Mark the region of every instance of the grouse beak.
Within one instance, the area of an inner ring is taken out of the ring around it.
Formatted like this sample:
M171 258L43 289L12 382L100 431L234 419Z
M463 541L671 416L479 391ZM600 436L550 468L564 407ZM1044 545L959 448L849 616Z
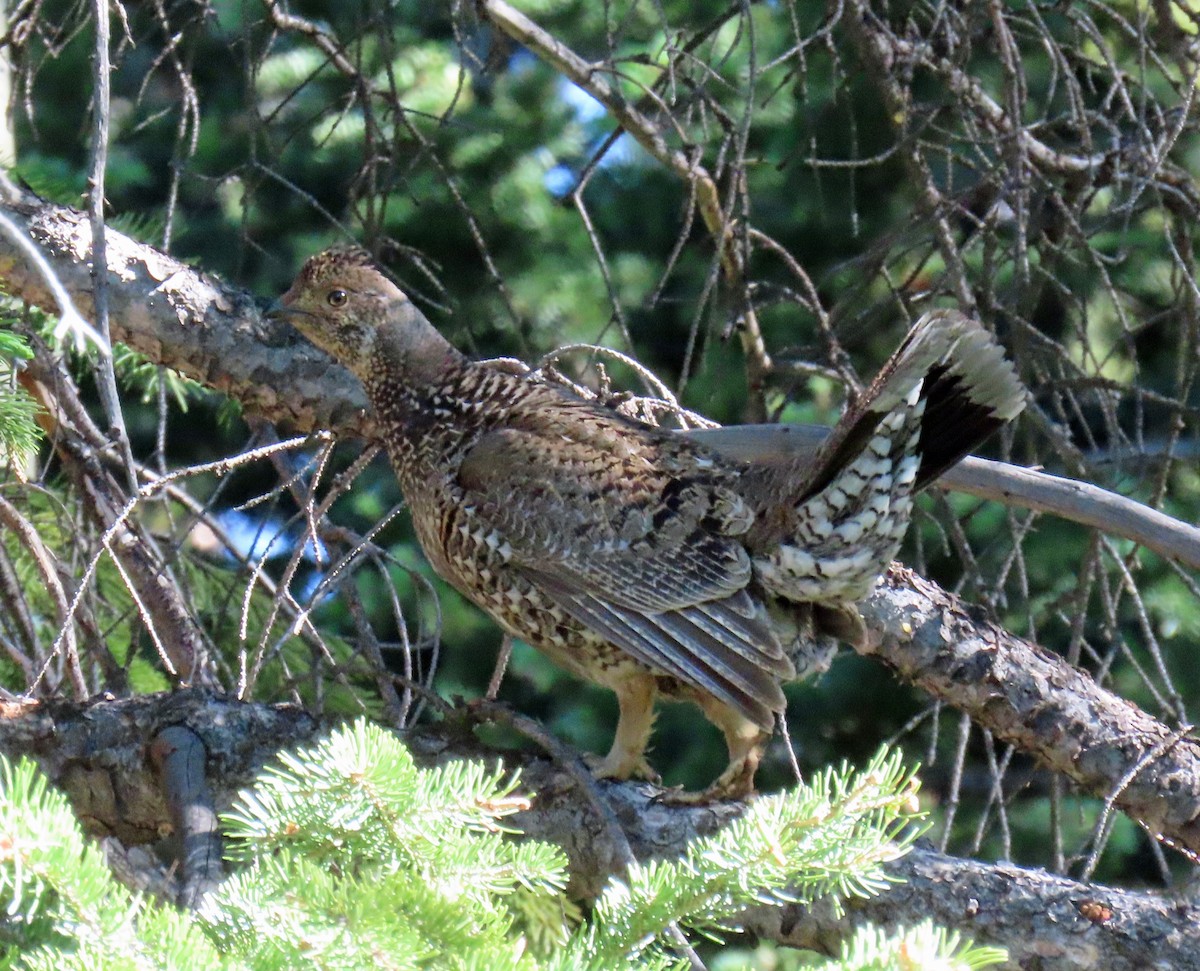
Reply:
M283 322L288 322L294 313L285 301L284 297L280 297L272 302L264 311L263 316L269 320Z

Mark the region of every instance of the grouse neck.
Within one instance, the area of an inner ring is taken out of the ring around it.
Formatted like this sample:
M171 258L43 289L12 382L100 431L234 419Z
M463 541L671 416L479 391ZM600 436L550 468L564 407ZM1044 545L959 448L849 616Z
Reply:
M409 438L433 433L441 437L470 436L493 425L506 414L507 410L527 397L530 391L528 379L497 368L487 362L474 362L451 348L454 354L443 357L423 380L412 380L411 370L402 378L393 370L381 379L371 379L380 373L375 368L365 382L366 389L379 418Z
M433 325L406 299L392 304L385 319L376 326L366 363L370 381L376 384L395 383L409 388L438 384L445 372L465 363L466 358L436 330Z

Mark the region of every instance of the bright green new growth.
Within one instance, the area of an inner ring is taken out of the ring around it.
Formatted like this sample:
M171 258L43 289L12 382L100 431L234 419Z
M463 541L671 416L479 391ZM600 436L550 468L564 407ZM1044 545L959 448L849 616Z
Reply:
M477 763L455 762L433 770L420 769L394 735L361 721L267 769L224 819L234 845L235 872L194 916L146 903L115 883L95 846L83 837L65 801L25 759L13 770L5 761L0 816L0 920L0 968L213 968L476 969L480 971L686 967L666 936L672 922L710 932L734 923L737 912L752 903L815 899L827 895L869 895L887 886L880 864L901 855L911 839L913 780L894 755L880 753L864 771L829 770L809 786L757 800L742 818L711 838L696 841L680 861L635 867L623 881L612 880L586 923L563 894L567 862L557 847L512 837L503 822L528 802L514 793L516 781ZM952 935L924 926L895 935L859 933L830 969L900 968L907 953L938 963L912 965L971 971L1003 960L997 950L965 947Z
M589 950L610 961L663 933L672 920L705 930L716 930L728 923L729 916L752 904L809 903L821 897L873 896L890 883L880 865L903 855L919 831L912 826L916 786L912 773L901 766L899 756L881 750L864 770L856 772L844 764L839 770L829 769L804 786L756 800L746 814L711 837L693 842L682 860L634 867L624 881L613 881L596 906L595 921L585 932Z
M381 728L361 722L336 732L314 748L281 756L280 766L263 771L255 790L245 793L225 821L230 836L239 841L232 856L246 867L223 887L208 912L221 944L252 959L254 967L287 967L303 957L319 966L408 968L441 967L533 967L521 961L507 900L519 887L550 897L565 884L565 861L560 851L543 843L505 839L500 820L521 808L525 800L511 797L516 782L477 763L455 762L435 770L418 770L406 748Z
M1006 950L1000 948L975 946L963 941L958 934L935 926L930 920L910 928L903 928L889 934L876 927L859 928L852 938L843 944L838 958L821 966L820 971L974 971L1004 962L1007 958Z

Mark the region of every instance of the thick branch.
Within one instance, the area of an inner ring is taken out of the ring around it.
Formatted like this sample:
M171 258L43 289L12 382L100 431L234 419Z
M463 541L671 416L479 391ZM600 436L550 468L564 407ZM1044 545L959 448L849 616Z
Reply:
M1138 502L1088 483L975 457L969 457L941 476L939 487L1059 516L1113 535L1130 539L1162 556L1200 571L1200 529Z
M745 924L762 937L793 946L828 952L847 935L849 928L867 923L888 927L911 926L915 914L961 931L978 942L1003 945L1010 954L1004 968L1067 971L1102 968L1106 971L1144 971L1149 968L1178 969L1194 967L1200 936L1200 907L1188 902L1075 881L1037 869L965 860L918 848L885 869L905 882L872 900L847 902L845 917L838 917L829 906L778 909L762 907L745 916Z
M152 763L158 771L174 831L179 838L182 877L178 900L183 906L193 907L220 882L222 875L222 844L217 817L208 788L205 769L206 753L202 742L196 734L183 726L172 725L160 732L149 747Z
M238 399L246 408L277 422L304 430L322 427L345 432L361 428L366 401L361 389L340 366L296 336L288 326L262 319L251 296L111 229L106 236L112 337L160 363ZM84 215L66 207L32 201L5 201L0 207L41 249L82 315L92 317L94 309L89 268L90 230ZM5 234L0 234L0 275L7 292L56 315L57 306L50 289L24 250Z
M887 869L904 882L878 898L852 902L839 918L830 906L753 909L741 921L747 931L791 945L830 951L859 923L913 924L929 916L980 941L1003 945L1011 951L1009 968L1050 967L1066 971L1094 968L1102 956L1108 971L1153 967L1187 967L1200 946L1200 908L1158 896L1090 885L1015 865L974 863L919 848ZM66 791L88 828L96 834L119 834L127 844L147 843L170 831L177 821L163 794L152 741L186 728L207 750L208 788L218 809L228 808L233 797L278 750L310 742L328 728L295 708L230 702L195 691L81 705L58 703L0 705L0 753L34 755L50 777ZM510 755L505 760L521 767L525 784L541 796L517 821L527 835L559 843L569 855L574 891L591 897L618 868L622 853L569 773L546 760ZM654 803L654 788L640 783L603 783L605 793L637 858L677 858L691 838L712 832L741 812L739 803L697 808ZM407 739L425 765L460 757L495 759L499 754L454 731L427 729Z
M865 653L877 655L905 679L968 714L981 726L1074 781L1081 789L1108 800L1145 825L1153 833L1195 855L1200 853L1200 744L1185 728L1175 732L1133 704L1100 687L1089 675L1034 644L1013 636L949 593L905 568L893 566L861 608L870 633Z

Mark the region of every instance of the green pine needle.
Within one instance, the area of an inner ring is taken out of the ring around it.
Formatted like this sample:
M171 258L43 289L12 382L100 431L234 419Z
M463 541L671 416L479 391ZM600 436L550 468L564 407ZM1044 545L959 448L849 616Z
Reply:
M124 344L115 344L113 348L113 363L115 372L124 387L140 394L143 404L152 401L159 392L160 384L182 413L187 413L189 401L210 393L203 385L170 368L158 366L143 355Z
M741 819L712 837L694 842L682 860L634 867L623 880L612 880L587 921L563 895L567 861L556 846L512 838L506 820L529 802L514 792L518 779L477 763L455 762L430 770L418 768L407 750L391 733L362 720L312 746L280 756L223 818L233 842L234 871L195 915L151 905L115 883L95 845L84 838L65 800L27 760L0 762L0 969L278 969L306 968L492 971L655 971L687 967L665 937L673 922L715 933L747 905L877 893L889 883L880 866L903 853L914 836L913 777L894 753L882 752L863 770L831 769L793 792L757 799ZM899 932L859 931L827 971L877 971L912 968L973 971L1003 960L1003 951L966 945L954 934L926 924Z
M115 881L97 845L84 837L65 797L50 785L31 760L22 759L14 765L0 757L0 925L0 967L52 971L139 969L227 968L196 925L173 908L151 906Z
M902 928L888 932L871 926L859 928L851 939L844 943L838 959L819 966L819 971L975 971L1007 961L1007 952L1000 948L973 945L963 941L958 933L937 927L929 920L910 928Z
M37 402L22 388L15 384L12 361L31 358L32 351L20 336L9 331L0 330L0 468L11 462L21 463L24 457L36 449L41 439L41 432L36 420L39 409Z
M41 439L41 432L36 420L40 405L21 387L7 387L0 382L0 466L13 462L20 463L29 454L35 451Z
M920 831L910 824L918 818L915 803L916 784L912 771L904 768L898 753L881 750L864 770L828 769L810 782L791 791L756 799L745 815L711 837L693 842L683 860L635 866L622 881L613 880L596 905L594 922L577 934L576 947L611 958L656 946L673 922L683 923L712 934L730 923L730 915L754 904L810 903L820 897L865 897L879 893L892 882L881 866L903 855Z

